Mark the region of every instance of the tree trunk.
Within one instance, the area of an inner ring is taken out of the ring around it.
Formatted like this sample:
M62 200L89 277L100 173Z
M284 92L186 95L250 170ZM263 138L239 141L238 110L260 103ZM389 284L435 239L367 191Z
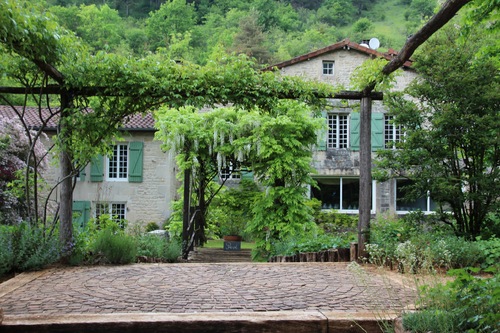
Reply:
M364 97L361 99L360 122L360 167L359 202L358 240L358 256L363 258L366 254L365 244L369 241L369 234L370 216L372 196L371 156L371 119L372 101L370 97Z

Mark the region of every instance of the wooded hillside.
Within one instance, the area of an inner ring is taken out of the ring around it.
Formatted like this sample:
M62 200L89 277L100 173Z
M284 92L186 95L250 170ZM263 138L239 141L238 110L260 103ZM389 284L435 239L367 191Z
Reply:
M272 64L320 48L346 38L357 42L375 37L380 40L382 49L392 48L399 49L407 38L418 28L423 19L433 13L438 0L247 0L45 0L37 0L65 27L73 31L90 45L95 51L104 50L125 54L141 55L150 51L164 52L172 58L204 64L210 56L222 50L248 54L263 64Z

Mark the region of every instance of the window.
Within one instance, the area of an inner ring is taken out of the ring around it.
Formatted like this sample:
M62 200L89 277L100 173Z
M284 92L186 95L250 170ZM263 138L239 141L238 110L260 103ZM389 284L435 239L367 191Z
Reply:
M341 211L357 211L359 208L359 178L337 177L329 177L327 178L320 178L316 179L319 188L313 187L311 189L311 197L320 200L322 209L333 209ZM372 193L372 210L374 206L373 200L375 199L375 193ZM375 189L374 183L372 188Z
M112 220L118 223L123 227L123 222L126 218L126 203L117 203L97 202L95 208L95 217L98 218L102 215L108 214Z
M98 155L92 158L90 169L90 182L102 182L104 179L114 181L127 181L131 183L139 183L143 181L143 160L144 142L132 142L128 143L123 143L112 146L112 154L105 158L101 155Z
M227 167L220 170L220 179L223 180L231 180L240 179L241 175L239 171L239 167L238 162L235 166L233 163L229 163Z
M327 148L333 148L337 149L348 148L349 128L348 114L328 114L328 119L327 117L328 125Z
M113 151L112 155L107 158L107 176L108 180L128 180L128 144L119 144L113 146Z
M401 212L417 211L428 212L435 211L436 205L430 196L430 193L428 192L424 195L416 199L409 199L408 195L410 192L409 186L412 185L412 181L408 180L400 179L396 179L395 183L396 189L396 211Z
M402 127L401 125L395 125L394 122L394 117L392 116L385 115L384 124L385 124L384 129L384 140L385 148L390 149L394 149L395 148L395 144L402 141L403 132Z
M334 62L332 61L323 61L323 67L322 71L323 75L333 75L334 73Z

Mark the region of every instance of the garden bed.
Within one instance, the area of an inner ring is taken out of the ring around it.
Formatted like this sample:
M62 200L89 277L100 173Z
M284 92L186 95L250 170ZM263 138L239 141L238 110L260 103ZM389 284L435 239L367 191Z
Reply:
M285 256L283 255L274 256L269 259L269 262L346 262L350 261L350 248L339 248L337 249L331 249L315 252L297 253L297 254Z

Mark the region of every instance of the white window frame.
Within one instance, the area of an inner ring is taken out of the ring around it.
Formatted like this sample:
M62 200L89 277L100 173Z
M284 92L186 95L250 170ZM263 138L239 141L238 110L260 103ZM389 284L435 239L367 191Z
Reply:
M322 75L329 76L333 76L335 71L335 61L325 60L322 63Z
M387 149L396 149L396 144L403 141L404 134L404 130L402 125L396 125L393 123L394 119L394 116L384 115L384 147Z
M101 215L106 214L110 216L112 220L119 223L121 221L126 219L127 206L125 202L95 202L94 205L95 209L94 210L94 217L97 218ZM118 215L115 212L120 208L120 214ZM104 212L100 211L104 209ZM115 216L120 216L116 218Z
M359 177L344 177L340 176L336 177L321 177L324 178L334 178L339 179L339 198L340 202L339 203L340 207L327 206L329 207L321 207L322 210L335 210L341 213L355 214L359 214L359 205L357 209L350 209L342 207L343 197L343 179L357 179L359 182ZM372 180L372 200L370 212L371 214L375 214L376 206L376 186L377 184L375 180ZM312 198L312 192L310 189L310 198ZM316 179L321 179L320 177Z
M241 174L239 170L238 172L238 166L234 166L232 162L229 162L226 167L221 169L220 172L219 177L222 181L231 180L240 180L241 178Z
M349 148L350 142L350 118L348 113L328 113L327 118L328 131L327 134L327 149L345 149Z
M130 164L129 159L130 154L129 153L129 147L128 143L118 143L113 146L113 155L111 158L107 156L105 160L106 170L106 180L111 181L121 181L125 182L128 181L128 169ZM116 163L117 170L112 172L114 173L111 176L111 170L115 168L115 166L111 166L111 163ZM117 161L114 161L115 155L115 147L117 150L118 156L116 157ZM126 155L126 160L121 160L124 152ZM125 168L125 172L119 170ZM123 167L123 162L125 162L125 167ZM116 172L116 177L114 174Z
M397 194L398 192L398 188L397 184L398 180L406 180L404 179L395 179L394 182L394 207L397 214L402 214L400 215L408 214L412 212L418 211L417 209L415 210L405 210L397 209L398 207L398 201L397 203L398 198ZM433 214L437 211L431 209L432 205L432 199L431 201L430 191L427 191L426 198L426 209L421 211L425 214Z

